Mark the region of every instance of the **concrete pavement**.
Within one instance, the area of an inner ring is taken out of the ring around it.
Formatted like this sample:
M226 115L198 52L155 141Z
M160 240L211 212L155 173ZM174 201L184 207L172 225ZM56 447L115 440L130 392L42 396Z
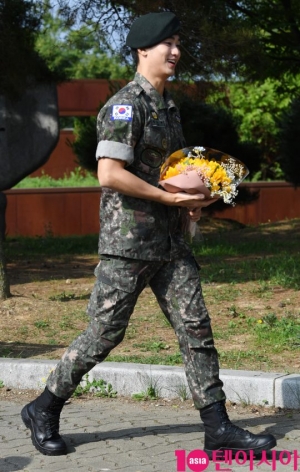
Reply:
M266 472L272 471L287 472L300 469L300 458L294 469L295 450L300 455L300 413L295 411L280 411L268 410L258 411L254 408L229 408L230 416L238 426L247 428L254 432L270 432L276 436L278 442L272 464L272 454L267 457L268 463L259 464L260 458L253 459L253 465L249 460L243 465L239 465L233 457L232 464L221 462L211 461L205 469L191 469L185 462L185 468L178 468L176 450L179 458L186 457L194 450L203 448L204 435L198 412L193 409L190 402L173 406L172 401L168 405L164 402L134 402L121 399L72 400L63 410L61 421L61 430L70 451L66 456L50 457L41 455L32 445L29 432L22 423L20 416L21 401L0 401L1 435L0 472L24 471L31 472L69 472L84 471L97 472L104 471L127 472L169 472L197 470L217 471L222 470L237 472L255 471ZM284 450L290 452L283 455L279 453ZM239 456L238 461L243 463L243 458ZM290 458L290 464L285 464Z
M21 421L20 412L22 405L29 402L22 389L28 388L37 390L42 389L50 370L55 365L55 361L0 359L0 378L7 388L20 389L18 398L0 400L0 472L26 471L31 472L86 471L95 472L106 471L139 472L218 471L246 472L251 470L265 472L275 470L281 472L300 471L300 407L299 403L300 375L268 374L260 372L221 371L227 397L237 406L229 405L230 418L239 426L255 432L270 432L277 437L277 446L274 453L247 461L243 464L243 456L233 457L231 462L213 461L198 465L186 462L193 459L193 450L203 450L204 431L198 412L194 410L191 400L181 402L178 398L184 390L185 380L183 369L176 367L129 364L104 363L93 369L89 378L105 379L118 393L118 397L113 399L73 399L63 410L61 421L61 432L68 444L69 452L66 456L54 457L43 456L32 446L30 434ZM162 400L147 402L135 402L128 398L131 394L145 391L150 381L159 389ZM261 405L254 408L251 404Z

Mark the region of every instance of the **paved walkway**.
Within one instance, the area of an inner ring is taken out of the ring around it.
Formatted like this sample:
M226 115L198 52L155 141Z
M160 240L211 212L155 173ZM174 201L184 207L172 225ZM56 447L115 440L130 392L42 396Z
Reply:
M237 425L247 428L254 432L268 431L277 437L276 457L269 456L268 463L257 465L259 460L255 459L253 465L249 460L243 465L238 465L234 459L231 465L224 462L210 462L207 468L183 465L177 466L175 450L185 450L187 455L193 450L203 448L203 427L190 401L175 405L172 401L142 402L134 402L119 398L115 399L96 399L74 400L64 408L61 420L61 431L69 447L69 455L57 457L42 456L32 445L29 432L22 423L20 416L23 400L1 399L0 404L0 472L26 471L31 472L75 472L79 471L92 472L108 471L133 472L170 472L195 470L244 472L252 470L264 472L276 470L280 472L300 470L300 457L294 465L295 450L300 455L300 412L296 410L261 409L246 407L229 408L230 416ZM290 451L291 455L279 456L282 450ZM178 457L184 462L184 453L180 452ZM288 459L292 459L288 465L281 464Z

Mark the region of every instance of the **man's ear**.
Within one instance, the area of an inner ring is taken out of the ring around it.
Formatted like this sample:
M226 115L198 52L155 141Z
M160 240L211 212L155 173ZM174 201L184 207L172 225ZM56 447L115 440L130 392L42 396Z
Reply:
M140 49L138 48L137 50L138 54L139 54L144 57L148 56L147 55L147 49Z

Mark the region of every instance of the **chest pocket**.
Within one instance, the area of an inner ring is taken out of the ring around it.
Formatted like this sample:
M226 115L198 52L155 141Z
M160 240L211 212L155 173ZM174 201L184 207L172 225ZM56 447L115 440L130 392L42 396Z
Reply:
M168 145L166 130L166 129L163 123L160 127L158 124L153 124L144 128L144 140L146 147L149 147L166 152Z
M172 127L172 144L175 146L176 150L179 149L186 147L186 143L183 135L181 122L179 113L177 112L173 112L171 117Z
M159 170L165 158L168 145L166 130L164 124L160 126L151 124L151 125L144 128L143 144L143 148L140 155L141 170L148 173L152 174L156 174Z

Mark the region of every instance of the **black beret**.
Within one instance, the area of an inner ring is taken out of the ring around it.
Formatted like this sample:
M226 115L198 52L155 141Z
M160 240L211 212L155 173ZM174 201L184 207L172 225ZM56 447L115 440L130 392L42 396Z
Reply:
M153 46L170 37L179 32L180 28L180 22L173 12L161 12L159 13L149 13L140 17L134 21L132 25L126 40L126 45L133 49L144 48Z

